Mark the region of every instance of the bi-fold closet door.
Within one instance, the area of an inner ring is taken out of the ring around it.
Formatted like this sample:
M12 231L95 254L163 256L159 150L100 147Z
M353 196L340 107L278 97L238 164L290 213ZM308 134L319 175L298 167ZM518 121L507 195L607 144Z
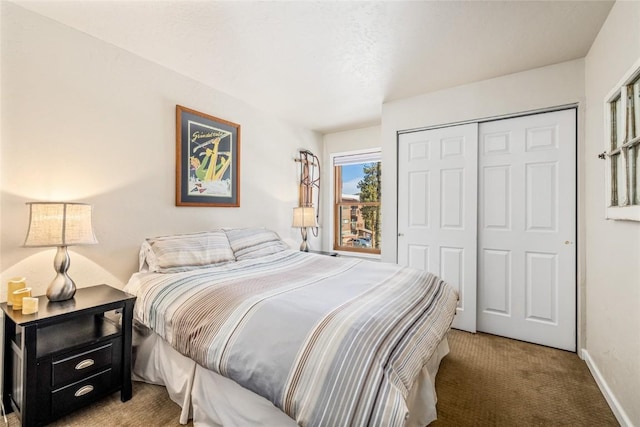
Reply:
M398 262L438 274L458 289L460 297L454 327L473 332L477 330L573 351L576 345L576 109L568 109L513 118L432 129L400 134L398 150Z

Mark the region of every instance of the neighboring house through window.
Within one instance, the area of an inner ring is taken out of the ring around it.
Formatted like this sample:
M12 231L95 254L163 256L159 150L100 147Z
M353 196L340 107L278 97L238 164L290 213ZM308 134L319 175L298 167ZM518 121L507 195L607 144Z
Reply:
M332 157L334 170L333 249L335 250L380 255L381 241L381 154L380 149L368 151L336 154Z

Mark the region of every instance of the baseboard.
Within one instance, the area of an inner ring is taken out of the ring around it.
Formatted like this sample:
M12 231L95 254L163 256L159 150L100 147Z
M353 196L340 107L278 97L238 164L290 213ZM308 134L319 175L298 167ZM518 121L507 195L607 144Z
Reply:
M600 390L605 398L621 427L633 427L631 421L611 390L600 372L598 368L586 349L582 349L581 354L582 358L586 363Z

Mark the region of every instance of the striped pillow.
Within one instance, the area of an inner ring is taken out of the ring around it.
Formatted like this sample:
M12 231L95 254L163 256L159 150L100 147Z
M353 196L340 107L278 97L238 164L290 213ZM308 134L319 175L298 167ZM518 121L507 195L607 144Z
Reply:
M252 259L290 249L288 245L281 240L276 232L263 228L244 228L242 229L224 229L236 259L239 261L247 259Z
M164 273L176 272L190 270L228 262L236 260L226 235L222 230L196 233L167 236L147 239L141 250L141 254L144 252L149 271Z

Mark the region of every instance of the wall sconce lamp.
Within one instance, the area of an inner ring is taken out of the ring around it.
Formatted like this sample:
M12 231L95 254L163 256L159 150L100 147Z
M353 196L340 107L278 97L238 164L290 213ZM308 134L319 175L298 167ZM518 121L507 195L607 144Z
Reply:
M54 261L55 277L49 286L46 293L47 297L50 301L65 301L73 298L76 291L75 283L67 274L70 262L67 246L93 244L98 243L92 228L92 206L83 203L49 202L32 202L27 204L30 209L29 227L24 245L26 247L58 247Z
M309 252L309 245L307 241L307 228L310 227L314 228L318 226L316 220L315 211L313 207L294 207L293 210L293 220L292 227L301 229L302 239L303 239L302 243L300 247L300 251Z

